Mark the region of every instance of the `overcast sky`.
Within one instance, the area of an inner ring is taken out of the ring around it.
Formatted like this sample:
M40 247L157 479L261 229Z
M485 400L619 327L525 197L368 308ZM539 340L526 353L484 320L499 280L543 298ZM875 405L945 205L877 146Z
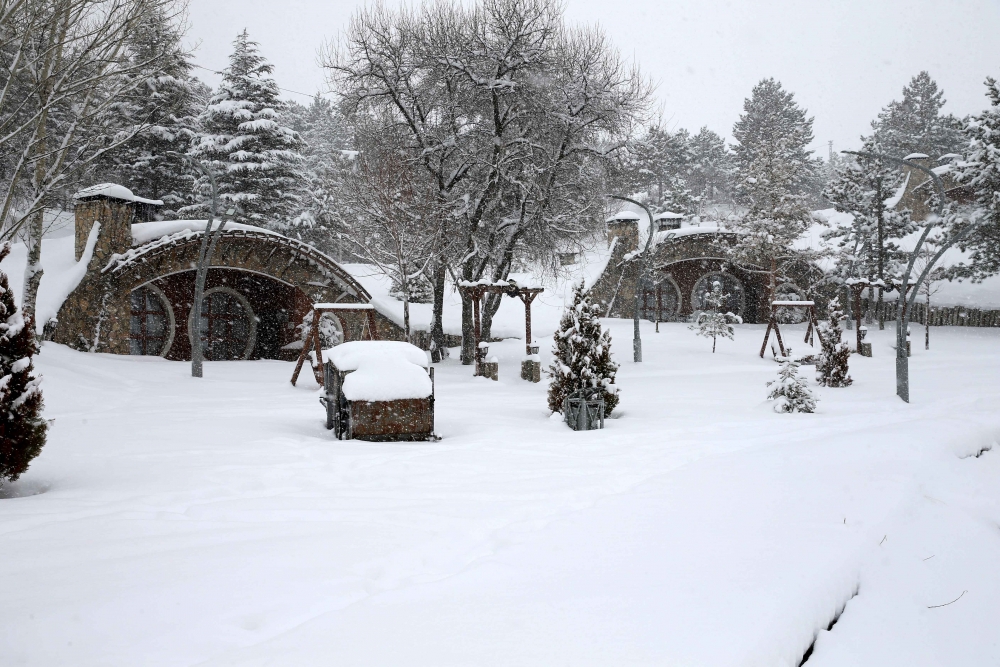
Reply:
M754 83L771 75L780 81L815 118L815 149L825 156L829 140L836 150L854 147L882 106L901 95L901 88L920 70L927 69L945 92L948 111L961 116L987 106L983 81L988 74L1000 79L1000 0L566 0L568 21L601 25L625 55L634 59L658 85L656 94L671 125L696 130L704 124L728 138ZM324 73L317 63L317 49L328 38L337 36L361 2L344 0L191 0L191 41L198 44L194 62L211 70L225 67L234 36L245 27L275 68L275 76L280 87L309 94L325 88ZM197 75L214 85L219 77L201 70ZM307 103L308 98L285 92L286 97Z

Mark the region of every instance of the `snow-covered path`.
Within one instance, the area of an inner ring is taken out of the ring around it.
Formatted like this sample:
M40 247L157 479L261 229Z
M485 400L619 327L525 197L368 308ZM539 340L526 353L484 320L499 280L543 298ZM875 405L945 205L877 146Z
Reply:
M763 400L777 365L756 357L762 327L744 326L712 356L709 343L677 324L644 328L644 364L630 363L630 322L611 321L623 397L620 414L603 432L575 433L545 413L544 388L517 380L518 340L490 346L501 360L501 382L470 378L470 369L451 361L437 369L439 443L385 444L333 441L323 426L315 385L288 386L291 365L279 362L208 363L204 381L189 379L189 366L155 359L86 355L48 344L39 359L53 430L43 454L0 504L0 651L5 665L797 665L818 634L808 665L966 665L1000 663L1000 445L1000 330L934 329L931 351L914 350L912 405L895 399L890 332L875 332L875 359L852 358L853 388L821 390L818 414L776 416Z

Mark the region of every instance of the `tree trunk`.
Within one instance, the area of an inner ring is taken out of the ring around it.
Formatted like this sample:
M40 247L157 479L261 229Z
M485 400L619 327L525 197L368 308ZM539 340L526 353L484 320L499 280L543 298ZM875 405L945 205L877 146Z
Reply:
M22 295L22 313L26 322L35 322L37 294L44 271L41 262L41 247L44 230L44 211L45 199L39 201L39 210L33 214L27 227L26 244L28 250L24 276L24 285ZM47 161L46 157L47 137L46 133L47 111L42 110L38 122L37 139L34 150L35 156L34 185L36 194L44 189L45 184Z
M471 299L464 296L462 298L462 347L461 360L463 365L470 365L474 363L475 359L474 323L473 316L473 304Z
M431 331L431 337L439 361L443 361L446 356L446 342L443 330L443 304L446 282L446 267L444 262L439 262L435 268L433 276L433 301Z
M926 295L925 327L925 350L929 350L929 338L930 316L930 294L929 289Z
M482 340L489 341L491 337L491 332L492 320L502 303L503 294L491 294L486 297L482 314L481 313L482 323Z

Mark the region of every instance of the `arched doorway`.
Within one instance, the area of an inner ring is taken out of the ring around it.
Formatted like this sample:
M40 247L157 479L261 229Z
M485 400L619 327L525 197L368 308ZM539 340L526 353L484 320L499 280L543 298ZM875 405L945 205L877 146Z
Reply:
M663 276L654 284L644 289L643 294L641 318L651 321L671 322L676 320L680 309L681 301L681 293L671 276Z
M704 274L696 282L691 294L692 306L695 312L706 309L705 295L711 291L714 283L719 282L726 297L724 303L725 310L743 318L746 307L746 295L742 282L731 273L718 271Z
M207 290L203 295L201 314L196 324L192 320L189 324L189 336L200 335L205 359L210 361L245 359L250 357L256 341L256 318L248 300L232 288L220 286Z

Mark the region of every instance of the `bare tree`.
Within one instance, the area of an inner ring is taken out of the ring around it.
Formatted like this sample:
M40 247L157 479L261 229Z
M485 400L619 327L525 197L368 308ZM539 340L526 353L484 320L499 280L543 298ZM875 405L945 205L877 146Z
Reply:
M44 209L54 193L85 166L130 140L146 126L143 118L126 119L126 123L111 110L142 81L130 75L154 67L161 53L136 60L128 50L128 36L155 12L179 18L184 12L184 4L169 0L0 0L0 58L3 62L0 95L0 158L4 163L0 209L1 239L23 236L29 246L22 304L26 317L33 317L38 286L42 277L41 242Z
M469 8L457 2L444 2L416 10L387 11L382 5L358 11L340 42L329 46L323 58L333 87L355 111L386 123L382 134L404 152L411 163L427 172L445 215L438 216L447 238L455 239L454 252L444 253L435 269L435 329L439 326L446 267L457 280L503 279L527 247L538 249L553 240L591 229L599 220L601 188L593 187L602 159L616 150L649 103L650 87L633 66L627 66L598 30L571 30L564 25L561 7L552 0L483 0ZM463 362L472 363L472 303L463 303ZM495 301L487 305L486 330L498 305Z
M429 266L435 261L442 246L437 197L432 184L419 172L415 173L398 154L361 153L357 159L356 169L343 180L341 200L345 213L352 218L343 225L353 253L362 260L375 266L398 287L403 299L404 329L407 340L411 340L410 303L414 282L424 276Z

